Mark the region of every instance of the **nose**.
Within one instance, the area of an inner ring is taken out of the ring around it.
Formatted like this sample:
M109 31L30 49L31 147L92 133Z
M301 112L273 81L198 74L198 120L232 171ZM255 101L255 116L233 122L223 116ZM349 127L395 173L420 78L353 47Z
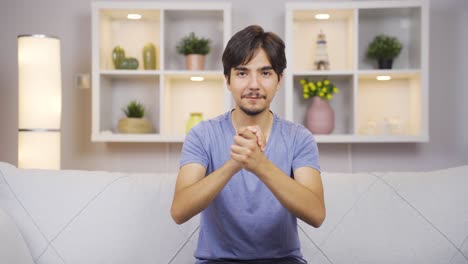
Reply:
M259 88L259 77L261 77L257 74L252 74L250 80L249 85L249 89L254 90L258 90Z

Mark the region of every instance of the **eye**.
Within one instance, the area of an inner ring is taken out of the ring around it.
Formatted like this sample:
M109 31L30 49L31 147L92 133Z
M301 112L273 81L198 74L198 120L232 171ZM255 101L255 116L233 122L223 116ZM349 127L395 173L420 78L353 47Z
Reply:
M270 70L264 70L266 71L262 71L262 75L267 77L272 75L272 71Z
M236 76L243 77L247 75L247 73L243 71L237 71L236 74Z

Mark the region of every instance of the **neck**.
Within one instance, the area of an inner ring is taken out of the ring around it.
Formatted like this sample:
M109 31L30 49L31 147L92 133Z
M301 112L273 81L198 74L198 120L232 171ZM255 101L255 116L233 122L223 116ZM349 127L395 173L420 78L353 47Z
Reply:
M258 125L265 135L269 134L271 127L273 123L273 116L270 110L266 110L256 115L252 116L245 113L237 107L231 112L231 116L233 125L236 130L241 127L248 126L253 126Z

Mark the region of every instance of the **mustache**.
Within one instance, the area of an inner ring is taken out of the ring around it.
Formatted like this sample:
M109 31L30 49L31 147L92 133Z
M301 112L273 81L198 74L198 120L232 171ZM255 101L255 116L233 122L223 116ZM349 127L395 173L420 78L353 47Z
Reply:
M262 95L258 92L249 92L249 93L242 95L241 98L242 99L246 97L260 98L265 99L267 98L266 95Z

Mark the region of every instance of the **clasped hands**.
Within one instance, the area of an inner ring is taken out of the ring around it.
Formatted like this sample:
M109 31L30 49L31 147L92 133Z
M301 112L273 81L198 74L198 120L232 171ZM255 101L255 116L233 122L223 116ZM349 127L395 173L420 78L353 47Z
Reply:
M237 135L235 135L233 139L234 143L231 147L231 157L234 161L238 162L241 167L253 173L255 173L256 168L263 162L267 159L264 153L266 146L266 138L259 126L245 126L247 127L242 127L237 130Z

